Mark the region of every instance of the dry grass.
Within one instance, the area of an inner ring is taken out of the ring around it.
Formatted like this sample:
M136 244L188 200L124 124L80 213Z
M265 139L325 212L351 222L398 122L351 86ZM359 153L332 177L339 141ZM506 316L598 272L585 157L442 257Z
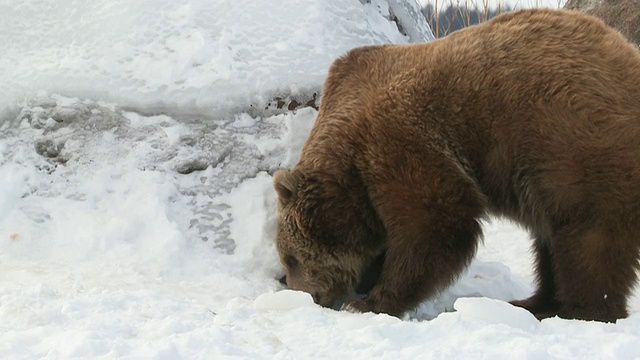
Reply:
M432 7L433 10L428 17L428 21L436 38L445 36L455 29L452 29L453 21L448 22L447 26L442 26L444 22L441 23L441 17L443 12L450 8L455 9L451 16L460 21L466 26L473 25L473 19L477 19L481 22L488 20L491 16L516 9L548 6L562 8L567 0L551 0L556 2L550 5L542 0L514 0L508 3L498 0L433 0L427 5Z

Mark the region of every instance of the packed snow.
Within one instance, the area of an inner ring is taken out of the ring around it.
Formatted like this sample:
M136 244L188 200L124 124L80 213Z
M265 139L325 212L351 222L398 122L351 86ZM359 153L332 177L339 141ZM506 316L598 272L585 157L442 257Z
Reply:
M0 65L0 106L14 103L17 98L30 97L39 89L71 96L109 99L123 106L146 112L162 112L181 115L194 113L212 116L228 116L247 109L251 105L261 108L268 104L268 95L307 97L318 90L332 60L352 47L387 42L425 41L433 38L425 20L417 15L418 4L414 2L404 5L404 0L392 0L394 14L384 0L370 0L363 4L356 0L320 1L302 0L218 0L214 1L176 0L70 0L62 2L54 0L0 1L0 37L3 47ZM410 30L407 36L401 34L395 22L389 21L394 15Z
M528 235L516 227L499 219L485 224L485 243L472 265L451 288L400 319L382 314L357 314L318 307L308 294L284 289L277 279L283 274L275 249L275 197L270 176L277 168L293 166L317 113L311 106L288 112L268 107L269 100L318 92L331 60L354 46L387 42L423 41L432 39L414 3L401 0L277 0L267 1L148 0L70 1L0 1L0 41L5 45L0 60L0 348L0 358L306 359L521 358L640 358L640 299L632 299L630 317L611 324L550 318L541 322L505 301L528 296L533 289Z

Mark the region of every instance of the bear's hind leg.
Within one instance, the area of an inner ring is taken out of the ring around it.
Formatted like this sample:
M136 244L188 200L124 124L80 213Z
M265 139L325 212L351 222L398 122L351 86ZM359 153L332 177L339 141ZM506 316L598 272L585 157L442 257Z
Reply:
M586 230L576 227L566 227L564 231L559 231L553 240L552 247L556 271L556 278L558 289L558 296L563 306L558 314L562 318L613 322L628 315L626 308L626 302L636 282L636 271L638 267L638 244L634 234L625 234L623 230L617 234L613 233L605 226L597 227L591 227Z
M533 249L535 257L535 270L536 280L538 288L532 296L526 299L522 300L511 301L511 304L526 309L539 319L556 316L560 310L561 304L557 298L557 289L554 271L554 264L552 254L549 248L549 240L545 238L536 238L533 245Z

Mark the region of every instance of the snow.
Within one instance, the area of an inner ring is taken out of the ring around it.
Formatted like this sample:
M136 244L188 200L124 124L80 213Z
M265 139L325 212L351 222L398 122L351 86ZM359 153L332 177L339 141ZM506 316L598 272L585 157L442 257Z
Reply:
M146 112L218 116L229 116L252 107L263 109L272 96L295 96L304 98L317 91L332 60L352 47L385 42L406 42L409 38L399 33L396 25L382 16L389 16L389 5L383 0L374 0L364 6L355 0L326 1L274 0L267 1L239 0L196 1L192 0L70 0L63 3L56 0L35 0L26 2L6 0L0 3L0 40L4 47L0 61L0 107L4 108L40 90L84 98L107 99L122 106ZM416 16L417 6L401 6L402 0L390 1L401 20L412 30L409 37L415 41L433 39L425 20Z
M475 261L452 287L401 319L382 314L355 314L318 307L308 294L284 289L277 279L283 274L275 249L275 196L270 173L281 166L293 167L317 112L311 107L292 112L259 110L273 93L288 96L318 90L332 58L359 44L416 40L423 26L420 18L412 17L414 6L398 1L309 0L235 1L67 1L0 1L0 38L5 47L0 58L0 228L0 358L109 358L200 359L409 358L640 358L640 299L631 300L631 316L615 324L549 319L540 322L504 301L527 296L533 290L528 235L513 225L497 220L485 224L486 240ZM413 31L403 36L389 19L392 14Z

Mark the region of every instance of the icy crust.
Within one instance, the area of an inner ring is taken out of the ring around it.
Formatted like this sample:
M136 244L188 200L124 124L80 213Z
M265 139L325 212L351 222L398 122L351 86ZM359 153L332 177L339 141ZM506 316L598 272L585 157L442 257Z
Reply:
M402 28L402 32L406 34L410 39L411 42L419 42L430 41L434 39L434 36L426 18L421 12L421 8L417 0L388 0L388 5L390 10L397 18L398 22Z
M409 37L402 35L389 15L389 5L384 1L362 4L355 0L280 0L266 1L244 0L223 1L187 0L111 0L81 1L34 0L0 5L0 41L3 45L0 67L0 114L15 104L17 99L30 98L39 90L86 98L101 99L146 112L160 112L178 114L205 114L219 117L245 111L252 106L259 111L275 96L310 98L311 93L318 92L332 60L355 46L392 42L407 42ZM406 21L408 28L427 22L408 10L395 4L396 18ZM420 40L431 39L429 31Z

